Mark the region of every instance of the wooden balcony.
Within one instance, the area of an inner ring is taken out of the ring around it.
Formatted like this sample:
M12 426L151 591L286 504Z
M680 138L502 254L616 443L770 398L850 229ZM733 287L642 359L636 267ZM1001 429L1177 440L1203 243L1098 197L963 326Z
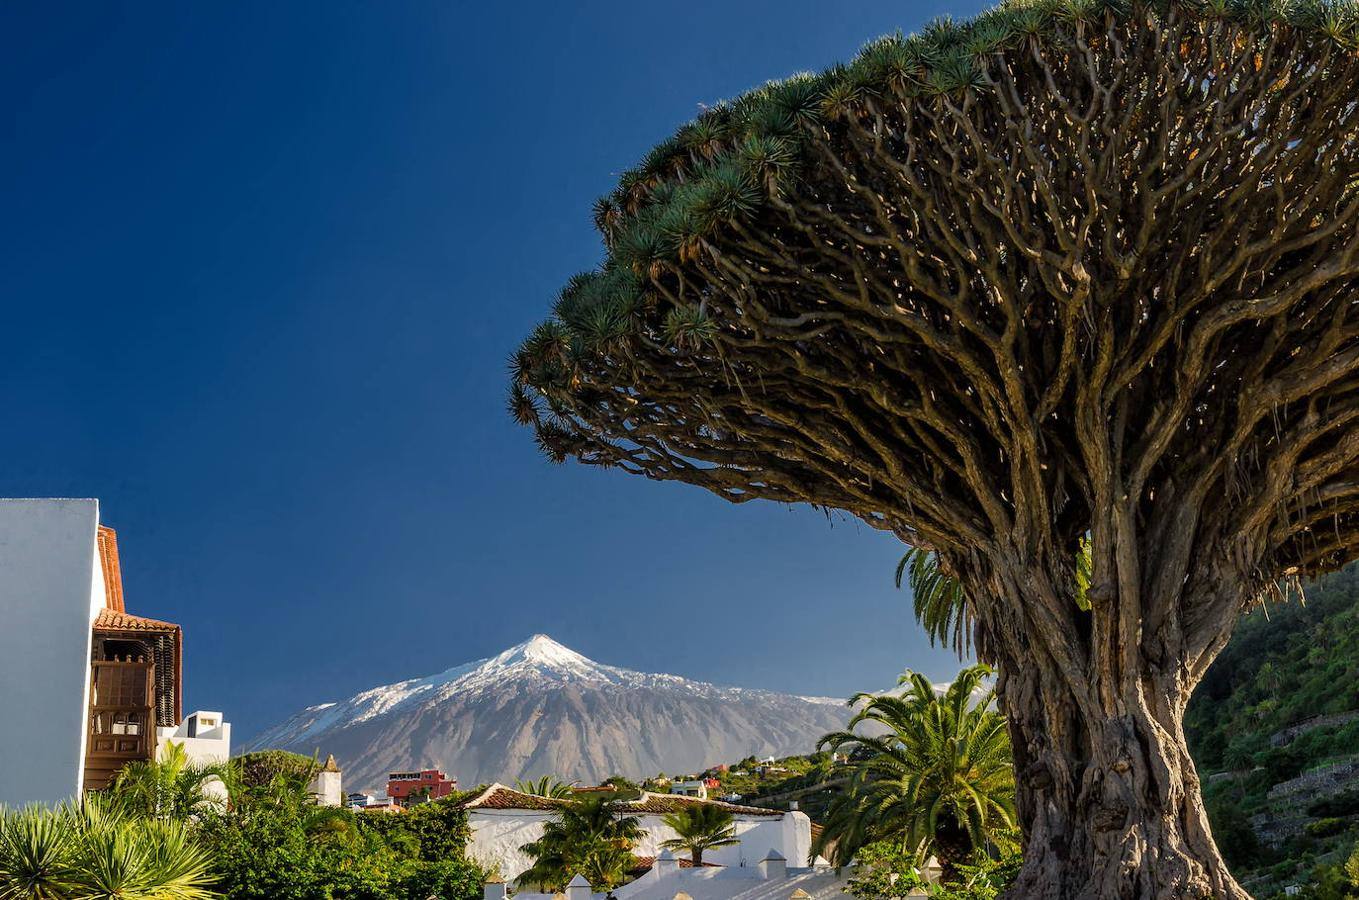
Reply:
M107 788L116 774L128 761L153 759L156 751L155 688L155 667L151 661L140 658L97 661L92 662L91 700L84 779L87 791Z

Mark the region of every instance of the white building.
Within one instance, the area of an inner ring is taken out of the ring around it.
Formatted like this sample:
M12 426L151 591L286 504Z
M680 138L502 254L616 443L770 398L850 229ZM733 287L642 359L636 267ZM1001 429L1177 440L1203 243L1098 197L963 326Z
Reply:
M849 881L854 874L850 869L837 870L825 864L802 867L789 866L786 860L773 851L753 866L686 868L667 850L644 876L613 890L608 896L618 900L772 900L850 900ZM576 876L565 891L565 900L598 900L606 895L595 893L584 877ZM504 884L491 883L485 889L485 900L505 900ZM515 900L552 900L552 894L515 893ZM939 869L934 867L925 870L925 881L938 881ZM915 888L902 897L928 897L926 890Z
M673 782L670 787L669 794L705 800L708 799L708 790L706 782L702 779Z
M346 806L346 799L342 785L342 773L333 754L329 754L325 762L314 774L309 784L309 790L318 805L333 807Z
M810 866L792 866L779 854L772 850L755 865L742 868L684 868L669 850L662 854L648 873L612 892L615 900L671 900L681 894L695 900L765 900L850 900L849 881L855 873L847 868L838 870L821 860ZM941 871L932 858L923 873L924 880L932 883L938 880ZM915 888L902 896L927 896L926 890Z
M178 625L130 614L125 607L116 533L99 523L99 503L92 499L0 499L0 607L6 618L0 632L0 760L0 805L59 802L105 786L127 761L153 758L166 741L182 742L192 761L217 761L229 757L230 727L219 713L205 711L182 717L182 631Z
M540 838L545 823L568 801L527 795L496 783L463 803L472 832L466 853L507 881L512 881L533 863L520 847ZM738 844L707 851L704 862L732 868L752 867L772 851L801 865L807 865L811 842L810 819L803 813L715 803L732 813ZM637 817L644 836L633 850L638 857L660 857L663 842L677 836L663 821L665 816L697 803L711 802L677 796L643 792L639 799L619 804L621 813Z

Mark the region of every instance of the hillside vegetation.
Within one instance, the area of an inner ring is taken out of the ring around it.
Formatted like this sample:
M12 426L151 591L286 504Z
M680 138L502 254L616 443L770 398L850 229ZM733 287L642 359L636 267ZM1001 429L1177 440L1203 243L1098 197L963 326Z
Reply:
M1258 897L1268 897L1289 884L1305 885L1326 880L1345 862L1359 839L1359 566L1353 565L1307 586L1305 599L1250 612L1192 699L1185 725L1220 847L1241 882Z

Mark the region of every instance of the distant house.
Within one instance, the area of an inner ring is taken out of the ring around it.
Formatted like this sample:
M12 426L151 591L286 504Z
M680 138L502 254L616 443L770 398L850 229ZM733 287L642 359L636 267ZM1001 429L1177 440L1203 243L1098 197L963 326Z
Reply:
M6 620L0 631L0 723L0 761L24 760L23 765L0 765L0 806L57 802L107 787L120 769L131 761L153 759L167 742L181 743L192 762L224 761L230 753L230 727L220 712L200 711L183 716L183 633L179 625L130 613L125 606L116 532L100 523L97 499L0 499L0 596Z
M638 817L644 836L632 852L642 858L660 856L662 843L677 836L664 822L664 817L697 804L712 803L732 813L739 844L707 851L704 861L728 867L752 866L772 850L805 866L811 845L811 822L805 814L729 804L671 795L643 792L640 798L618 804L623 814ZM467 849L469 857L496 871L507 881L513 881L533 863L520 848L542 836L543 827L568 801L525 794L496 783L460 804L467 814L472 833Z
M345 805L353 809L360 809L378 801L375 795L358 792L354 792L346 795L345 800Z
M389 797L382 798L375 798L373 801L362 806L352 807L355 809L364 812L404 813L405 807Z
M418 771L398 772L388 774L387 795L395 802L401 806L438 799L451 795L457 791L457 780L448 778L443 772L437 769L426 769Z
M708 799L709 786L705 780L695 779L674 782L670 785L669 792L672 795L696 798L702 800Z

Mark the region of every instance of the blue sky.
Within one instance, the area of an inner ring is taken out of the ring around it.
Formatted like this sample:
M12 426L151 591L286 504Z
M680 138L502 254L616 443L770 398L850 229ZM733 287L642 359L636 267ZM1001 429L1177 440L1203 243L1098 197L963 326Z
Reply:
M836 696L889 684L906 665L943 679L958 668L952 654L928 648L891 576L901 548L853 520L767 504L729 505L698 490L545 461L504 412L505 361L568 276L599 261L589 205L653 144L709 103L770 79L844 60L869 38L979 7L939 2L648 2L642 3L8 3L0 7L0 411L0 496L97 496L121 540L129 609L185 625L188 704L224 709L244 737L299 707L490 654L541 630L600 661L726 683Z

